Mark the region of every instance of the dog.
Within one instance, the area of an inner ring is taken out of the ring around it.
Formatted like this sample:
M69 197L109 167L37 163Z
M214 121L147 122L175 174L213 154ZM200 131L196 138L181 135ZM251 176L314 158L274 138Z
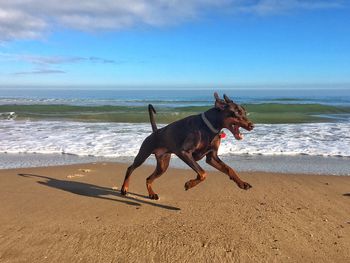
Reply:
M206 156L206 162L213 167L226 174L242 189L247 190L252 187L249 183L242 181L234 170L222 161L218 156L218 150L221 140L220 132L224 128L228 129L238 141L244 138L238 129L241 127L248 131L253 130L254 124L247 117L246 110L241 106L233 102L228 96L224 95L222 100L216 92L214 94L215 102L215 106L203 113L197 115L193 115L174 122L158 130L154 118L155 110L151 103L148 108L153 133L144 140L136 157L132 165L128 167L122 187L121 194L126 195L129 187L130 177L133 171L143 163L152 153L156 156L157 164L155 171L146 179L146 184L150 199L158 200L159 198L152 188L152 184L154 180L162 175L167 169L169 165L171 154L175 154L198 174L196 179L190 180L185 183L185 190L188 190L206 179L207 174L197 162L199 160Z

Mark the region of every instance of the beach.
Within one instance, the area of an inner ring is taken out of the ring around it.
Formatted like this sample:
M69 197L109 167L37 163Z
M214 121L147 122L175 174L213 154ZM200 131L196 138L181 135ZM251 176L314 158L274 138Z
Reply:
M159 201L148 200L145 179L155 167L145 165L136 170L131 178L130 193L125 197L120 196L119 192L127 165L108 162L59 166L0 170L0 258L1 262L268 262L346 262L350 260L350 176L309 175L251 172L241 172L240 177L254 186L248 191L241 190L223 174L210 170L207 180L187 192L183 190L184 183L195 176L194 171L171 168L154 183L154 190L161 196Z

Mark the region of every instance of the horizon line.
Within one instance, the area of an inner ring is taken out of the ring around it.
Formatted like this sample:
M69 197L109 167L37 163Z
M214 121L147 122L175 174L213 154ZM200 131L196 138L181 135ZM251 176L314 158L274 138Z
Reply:
M229 90L234 89L335 89L333 88L342 89L350 89L350 83L346 82L342 83L274 83L266 84L268 83L255 84L251 83L231 85L227 84L223 85L197 84L146 84L90 84L61 84L57 85L49 84L45 85L41 84L29 84L25 85L21 84L0 84L0 90L13 89L36 89L40 90L45 89L51 90L56 89L60 89L62 90L67 89L88 90L97 88L103 90L189 90L209 90L216 89L220 90L227 89Z

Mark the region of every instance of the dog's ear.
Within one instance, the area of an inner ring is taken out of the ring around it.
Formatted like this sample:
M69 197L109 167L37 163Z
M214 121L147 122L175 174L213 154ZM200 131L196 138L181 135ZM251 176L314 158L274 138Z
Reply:
M223 95L226 103L232 103L233 101L225 94Z
M217 92L214 92L214 97L216 100L220 100L219 96Z
M218 93L216 92L214 93L215 103L215 107L221 110L224 110L226 108L227 104L224 100L220 99Z

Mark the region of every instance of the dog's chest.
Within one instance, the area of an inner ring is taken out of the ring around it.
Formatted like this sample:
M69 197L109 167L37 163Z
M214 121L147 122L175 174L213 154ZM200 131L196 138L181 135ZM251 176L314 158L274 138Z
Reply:
M199 143L196 148L197 149L193 152L193 156L195 160L199 160L203 158L207 153L213 150L213 148L211 144L205 143Z

